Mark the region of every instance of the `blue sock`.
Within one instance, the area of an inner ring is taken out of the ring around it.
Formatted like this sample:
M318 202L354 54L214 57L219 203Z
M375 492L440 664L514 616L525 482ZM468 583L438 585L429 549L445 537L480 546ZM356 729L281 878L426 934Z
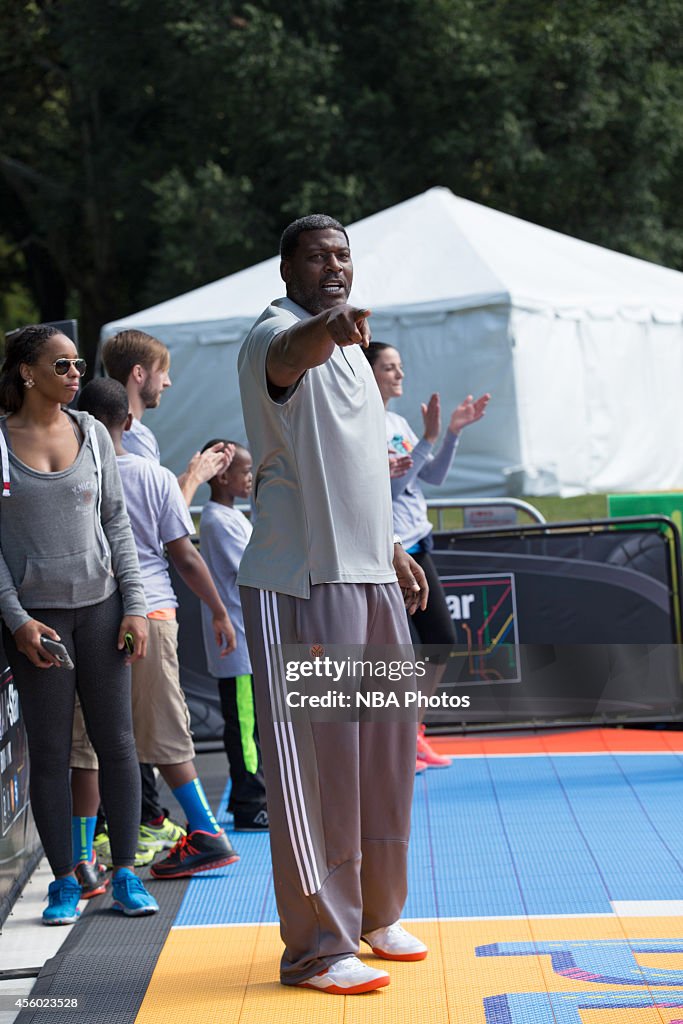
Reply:
M199 830L211 833L218 833L223 830L217 822L212 812L204 792L201 782L197 777L187 783L173 790L173 794L182 807L188 820L188 832Z
M93 843L97 817L82 817L72 816L72 837L73 859L74 864L84 861L88 861L92 858L93 850Z

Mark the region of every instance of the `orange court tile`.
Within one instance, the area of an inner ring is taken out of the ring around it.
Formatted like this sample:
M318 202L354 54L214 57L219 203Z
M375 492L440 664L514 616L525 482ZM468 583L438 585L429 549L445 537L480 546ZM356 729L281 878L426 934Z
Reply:
M510 755L568 753L605 753L638 752L661 753L683 752L683 732L671 730L588 728L584 729L547 731L537 734L510 734L503 736L468 735L462 736L429 736L429 742L438 752L461 756Z

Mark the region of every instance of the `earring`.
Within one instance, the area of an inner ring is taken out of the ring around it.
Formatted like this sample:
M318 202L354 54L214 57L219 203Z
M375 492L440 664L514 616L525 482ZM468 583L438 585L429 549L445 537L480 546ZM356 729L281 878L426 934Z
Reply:
M28 389L32 388L35 384L35 381L31 378L28 378L24 379L24 387Z

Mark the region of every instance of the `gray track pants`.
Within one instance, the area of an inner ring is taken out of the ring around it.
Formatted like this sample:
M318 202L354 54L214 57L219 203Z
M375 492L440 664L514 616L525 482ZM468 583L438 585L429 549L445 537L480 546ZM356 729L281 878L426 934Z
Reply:
M358 953L361 933L394 923L399 917L407 894L407 855L415 764L415 721L301 721L286 721L272 708L280 706L285 685L282 663L273 644L411 644L401 593L397 584L339 584L314 585L309 601L246 587L240 590L254 679L256 702L266 784L275 892L285 949L280 966L283 984L298 984L347 955Z

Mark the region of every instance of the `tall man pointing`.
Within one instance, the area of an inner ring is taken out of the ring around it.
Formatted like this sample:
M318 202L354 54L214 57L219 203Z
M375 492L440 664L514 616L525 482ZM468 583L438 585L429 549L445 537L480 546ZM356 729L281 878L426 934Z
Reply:
M317 650L330 644L379 645L411 644L403 606L412 611L427 604L427 585L420 567L394 541L383 406L372 372L360 348L370 342L369 311L347 303L354 272L345 228L331 217L315 215L293 222L282 235L280 256L287 297L273 301L255 324L241 349L238 362L243 411L254 464L255 526L238 574L253 671L267 792L275 889L285 949L281 963L281 981L343 995L364 992L389 984L388 973L367 966L356 957L362 939L380 957L390 960L422 960L427 948L398 923L406 895L406 868L414 769L414 722L292 721L285 704L286 680L279 644L307 644Z

